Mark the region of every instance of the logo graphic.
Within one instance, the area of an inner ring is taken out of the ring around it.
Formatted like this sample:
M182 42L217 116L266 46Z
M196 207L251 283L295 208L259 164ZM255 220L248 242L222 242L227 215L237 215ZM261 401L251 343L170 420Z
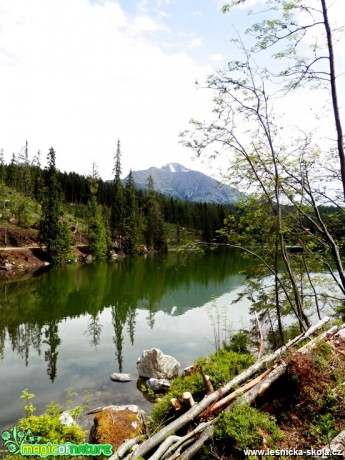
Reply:
M18 430L15 424L12 430L3 431L2 436L4 443L4 445L11 454L20 454L24 456L29 456L34 455L43 458L50 456L64 455L65 456L81 455L88 456L97 456L101 455L110 456L112 455L112 444L91 444L87 443L79 444L74 444L69 442L62 444L54 444L50 442L46 443L39 443L44 439L40 436L35 436L31 429L23 430Z
M42 440L42 436L35 436L30 429L23 431L17 429L16 425L14 425L13 429L9 431L3 431L2 436L3 442L4 440L4 445L11 454L16 454L21 453L21 447L24 443L27 444L31 444L38 443Z

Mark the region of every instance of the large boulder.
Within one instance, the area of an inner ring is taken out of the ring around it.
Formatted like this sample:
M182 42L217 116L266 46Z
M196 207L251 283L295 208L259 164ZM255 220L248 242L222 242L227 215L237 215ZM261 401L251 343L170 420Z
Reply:
M179 371L180 365L174 357L168 355L164 355L162 351L153 347L151 350L144 350L142 356L138 359L136 364L139 376L148 378L165 379L169 380L177 377Z
M113 453L126 439L130 439L146 433L146 428L144 419L145 413L135 405L131 405L115 406L114 405L105 407L95 415L94 424L90 430L89 441L92 444L111 444L113 447Z

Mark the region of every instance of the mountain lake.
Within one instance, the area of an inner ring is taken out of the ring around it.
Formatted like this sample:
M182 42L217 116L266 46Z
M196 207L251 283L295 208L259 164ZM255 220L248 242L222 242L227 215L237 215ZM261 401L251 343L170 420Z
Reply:
M73 388L76 403L82 403L86 389L90 391L90 408L112 404L137 404L149 413L151 404L140 390L141 384L137 382L136 362L144 349L159 348L166 354L174 356L181 363L181 370L197 358L215 352L214 332L211 315L217 321L216 309L221 317L226 310L226 326L233 331L249 327L248 300L232 303L237 296L244 278L239 273L250 261L243 259L238 251L225 249L202 254L172 252L132 258L113 263L79 264L53 268L36 273L29 279L0 283L0 431L11 426L25 413L20 398L23 388L37 395L33 401L38 414L44 412L46 404L53 400L63 404L66 399L66 389ZM109 380L113 372L130 373L133 380L128 383L119 383ZM83 423L90 426L94 417L90 416Z

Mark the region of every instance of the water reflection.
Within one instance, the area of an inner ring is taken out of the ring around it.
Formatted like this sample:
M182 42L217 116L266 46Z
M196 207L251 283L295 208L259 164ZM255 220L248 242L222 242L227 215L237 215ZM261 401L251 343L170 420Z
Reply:
M4 283L0 285L0 358L3 359L7 341L13 354L18 354L27 367L33 349L40 357L43 350L49 378L53 383L57 376L59 351L62 344L58 329L65 321L88 315L87 329L83 331L90 340L90 346L97 349L101 341L102 327L100 316L105 309L110 309L114 334L115 355L119 372L123 369L123 353L124 335L129 336L132 346L135 340L136 318L138 308L147 310L146 322L153 330L157 312L163 312L177 316L206 303L213 297L217 297L237 286L240 278L236 275L249 262L242 260L236 251L218 251L206 255L194 254L184 255L171 253L143 258L135 258L112 264L102 263L89 266L73 266L54 268L36 277L20 282Z

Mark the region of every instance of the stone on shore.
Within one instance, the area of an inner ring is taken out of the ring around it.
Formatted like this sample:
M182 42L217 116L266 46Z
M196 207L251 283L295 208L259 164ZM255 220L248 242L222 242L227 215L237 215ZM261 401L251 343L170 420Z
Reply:
M138 359L136 364L139 376L143 377L161 379L166 379L170 380L177 377L179 371L180 365L174 357L168 355L164 355L162 351L153 347L151 350L144 350L142 356Z

